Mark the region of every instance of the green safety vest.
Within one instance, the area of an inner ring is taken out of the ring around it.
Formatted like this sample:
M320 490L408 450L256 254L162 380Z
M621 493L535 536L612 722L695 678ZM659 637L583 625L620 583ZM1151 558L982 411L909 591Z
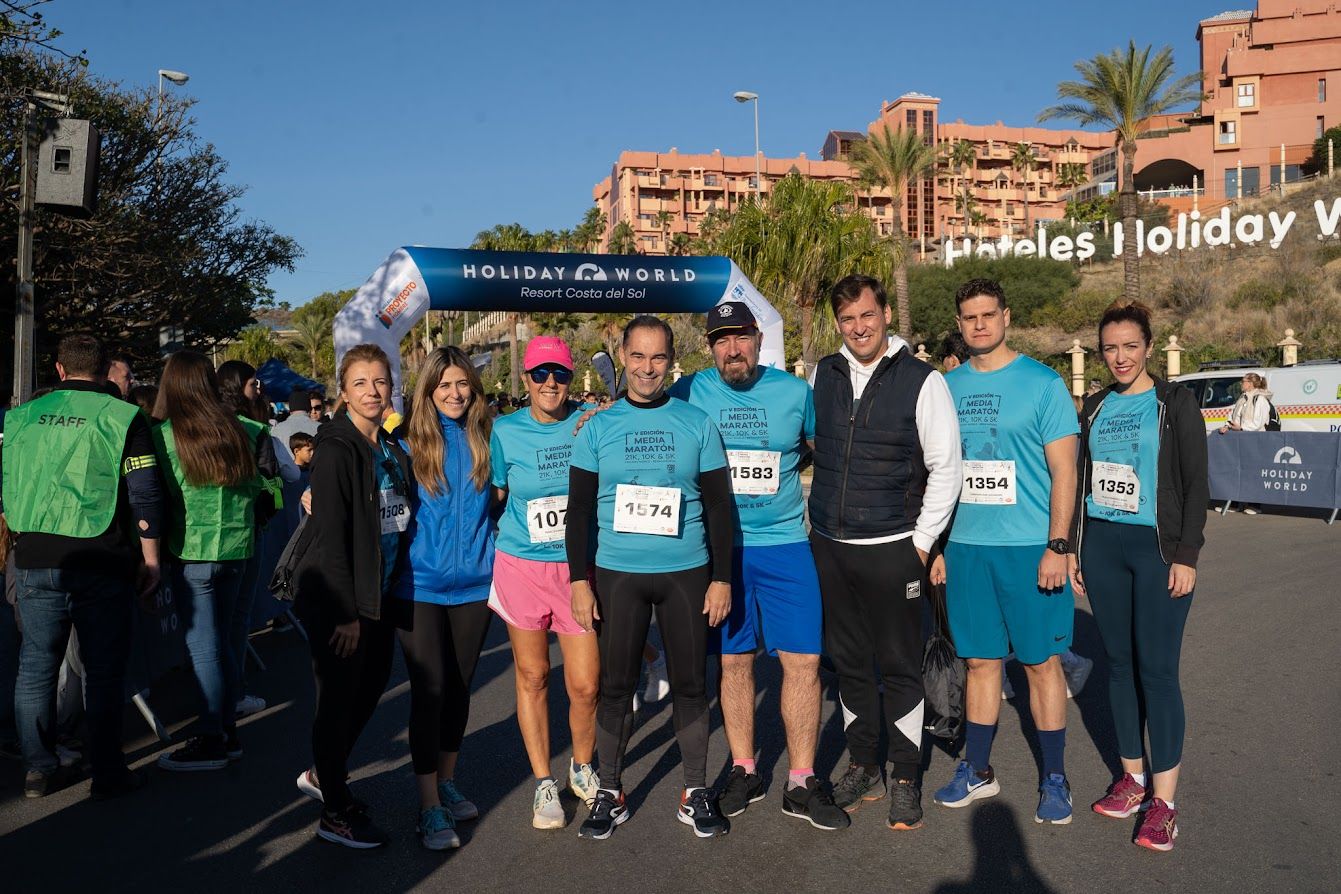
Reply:
M278 482L256 474L251 481L235 486L196 486L187 482L179 459L170 421L158 425L153 432L154 440L170 474L165 476L171 520L165 539L168 552L180 559L191 561L220 561L245 560L253 555L255 522L254 507L257 496L264 490L278 493ZM258 439L268 435L268 427L244 417L237 417L248 436L254 452Z
M130 426L139 411L136 406L100 393L71 390L58 390L9 411L4 418L3 501L8 528L19 533L45 533L77 538L95 538L107 532L116 517L124 451Z

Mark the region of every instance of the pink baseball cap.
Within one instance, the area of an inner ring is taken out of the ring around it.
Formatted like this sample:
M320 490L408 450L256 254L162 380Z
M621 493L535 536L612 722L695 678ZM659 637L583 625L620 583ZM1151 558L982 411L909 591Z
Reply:
M539 336L531 339L527 345L523 361L523 370L528 371L547 364L556 365L571 371L575 368L570 349L561 338L550 336Z

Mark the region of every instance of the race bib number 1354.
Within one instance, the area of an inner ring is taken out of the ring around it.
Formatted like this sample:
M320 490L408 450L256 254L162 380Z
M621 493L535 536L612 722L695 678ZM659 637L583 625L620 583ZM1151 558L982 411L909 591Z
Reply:
M1015 464L1013 460L988 461L973 461L966 460L963 464L963 485L960 502L967 503L993 505L1016 505Z

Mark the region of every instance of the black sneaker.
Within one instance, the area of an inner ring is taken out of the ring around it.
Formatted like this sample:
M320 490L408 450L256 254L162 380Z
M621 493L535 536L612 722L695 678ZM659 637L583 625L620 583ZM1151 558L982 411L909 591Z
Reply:
M596 796L591 802L590 816L579 827L579 837L594 840L604 840L609 838L617 826L627 821L630 815L626 807L622 791L617 793L606 789L598 789Z
M238 736L236 729L226 732L225 741L225 752L226 756L229 761L237 761L242 759L244 752Z
M103 801L129 794L146 786L147 780L143 773L127 768L121 774L108 781L98 778L93 779L90 789L90 798L95 801Z
M706 838L727 834L730 828L730 822L723 816L719 806L717 794L713 789L699 787L683 795L677 815L681 822L692 826L697 837Z
M837 806L826 784L812 776L807 778L805 787L788 786L784 793L782 811L787 815L807 820L813 827L825 830L835 830L848 827L851 822L849 814Z
M744 812L750 803L756 802L765 798L765 790L760 776L756 773L748 773L744 768L737 765L732 767L726 783L719 797L719 808L726 817L734 817Z
M160 768L172 771L200 771L221 769L229 765L224 736L199 736L189 740L184 746L172 752L160 755L157 762Z
M878 800L885 795L885 785L878 767L873 775L868 773L860 764L852 763L833 789L834 802L837 806L850 813L856 811L863 802Z
M921 797L920 786L912 780L896 779L889 785L891 804L887 825L891 829L899 831L911 831L922 827L923 812L920 801Z
M388 839L372 822L365 809L358 805L352 805L342 810L336 811L323 809L316 834L319 838L354 849L372 849L385 845Z

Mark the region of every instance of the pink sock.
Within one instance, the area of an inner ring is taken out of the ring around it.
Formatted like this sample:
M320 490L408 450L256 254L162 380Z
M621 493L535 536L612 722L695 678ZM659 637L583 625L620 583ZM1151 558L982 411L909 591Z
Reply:
M751 774L752 775L756 773L756 759L733 759L733 766L738 766L743 768L747 774Z
M805 788L809 778L814 775L813 767L806 767L804 768L794 768L790 770L788 779L789 787Z

